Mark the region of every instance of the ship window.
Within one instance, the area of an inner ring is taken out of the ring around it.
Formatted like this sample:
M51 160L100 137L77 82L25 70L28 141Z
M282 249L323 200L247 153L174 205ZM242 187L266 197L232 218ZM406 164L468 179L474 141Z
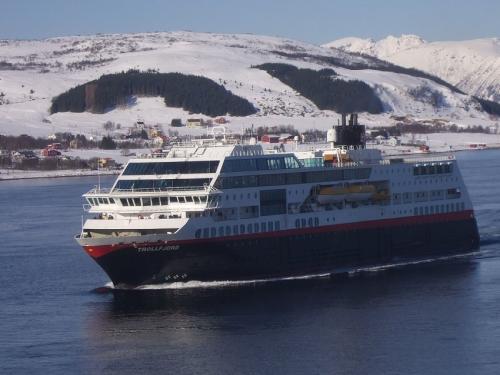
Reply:
M273 222L268 222L268 230L272 232L274 230L273 226Z
M209 228L204 228L203 231L203 236L204 238L208 238L209 236Z
M200 198L201 202L205 203L207 200L207 196L201 196Z
M425 208L425 213L426 215L429 214L429 208L427 205Z
M234 225L233 228L233 235L237 235L238 233L238 225Z
M260 191L261 216L275 215L280 214L286 214L286 189L278 189L276 190L264 190Z
M216 229L217 228L213 227L211 229L211 237L216 237Z
M419 207L419 214L421 215L425 214L424 213L423 207Z
M153 198L152 199L152 205L160 205L160 199L157 197Z
M135 206L141 206L141 199L139 198L133 198Z
M186 197L186 202L191 203L193 202L193 198L190 196L186 196L185 199Z
M151 198L142 198L142 202L143 206L151 206Z
M170 203L178 203L178 197L174 196L170 197Z
M178 196L179 203L185 203L185 197L181 196L179 198Z
M104 204L104 202L103 198L98 198L98 200L100 204Z
M258 223L254 223L254 232L257 233L259 232L259 225Z
M245 225L241 224L243 225L240 225L240 234L244 234L245 232Z
M308 220L308 226L311 227L313 226L313 220L314 219L310 218Z
M217 169L219 161L191 161L185 162L166 162L144 163L129 163L122 175L147 175L170 174L183 174L206 173L215 173Z
M123 207L124 206L128 206L128 204L127 199L123 198L121 198L120 201Z
M225 228L225 232L226 236L232 235L231 234L231 230L230 226L226 226Z
M253 229L252 224L248 224L247 227L247 231L248 233L252 233L253 231Z
M129 206L134 206L134 202L133 198L127 198Z
M278 231L280 230L280 223L281 222L277 221L275 223L275 230Z
M115 204L115 202L114 198L108 198L110 204Z
M314 226L317 226L315 227L319 226L319 218L315 217L317 218L314 218Z
M306 225L306 220L307 219L303 218L301 220L301 227L305 227Z
M218 228L218 233L219 237L223 237L224 235L224 226L223 228L222 226Z
M197 229L195 233L195 238L198 238L196 239L200 238L201 234L201 229Z
M267 230L266 226L266 222L262 222L261 225L261 232L266 232Z
M193 197L194 203L199 204L200 202L199 197L195 196Z

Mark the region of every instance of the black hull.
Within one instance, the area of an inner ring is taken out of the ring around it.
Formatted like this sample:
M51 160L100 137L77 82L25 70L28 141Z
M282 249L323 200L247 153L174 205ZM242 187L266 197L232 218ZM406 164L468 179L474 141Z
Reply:
M113 248L99 249L92 256L109 276L115 285L138 286L136 285L196 280L205 281L249 280L344 272L354 269L471 252L479 248L479 239L476 222L471 211L458 218L437 221L405 222L396 223L388 220L362 226L349 225L325 228L314 228L249 236L242 238L230 238L171 242L164 244L119 245Z

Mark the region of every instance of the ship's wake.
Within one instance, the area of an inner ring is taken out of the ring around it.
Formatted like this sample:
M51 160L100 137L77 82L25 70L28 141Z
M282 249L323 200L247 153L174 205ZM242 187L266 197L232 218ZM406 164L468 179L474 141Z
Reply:
M281 282L328 278L355 277L361 274L382 272L388 270L408 266L420 265L442 261L447 261L455 259L467 258L478 255L480 252L471 252L469 253L445 256L401 262L398 262L376 266L365 267L331 273L323 273L306 275L249 280L201 281L172 282L168 283L143 285L135 287L129 287L115 286L110 282L98 289L110 291L136 291L159 290L199 289L206 288L218 288L239 287L256 285L275 282Z

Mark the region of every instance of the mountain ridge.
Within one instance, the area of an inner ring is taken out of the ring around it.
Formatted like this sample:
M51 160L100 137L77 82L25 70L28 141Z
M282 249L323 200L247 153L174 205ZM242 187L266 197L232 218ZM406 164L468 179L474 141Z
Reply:
M324 47L376 57L402 66L416 68L437 76L454 85L463 91L476 96L493 101L500 102L500 39L495 37L460 41L442 41L428 42L416 35L403 35L399 37L389 36L380 40L357 38L345 38L326 43Z
M410 70L391 71L389 63L370 57L283 38L245 34L224 34L176 32L113 34L53 38L36 41L0 41L0 94L4 104L0 106L0 132L46 134L55 131L67 131L97 134L103 122L110 121L128 123L134 118L166 124L173 118L185 118L196 115L177 108L166 107L162 101L154 98L139 98L132 107L117 108L103 114L81 113L49 113L51 99L72 88L97 79L103 75L124 72L132 69L144 71L153 70L163 73L175 72L206 77L223 86L231 92L248 100L258 111L255 115L231 118L233 123L243 127L253 124L292 124L304 128L320 127L325 128L336 122L337 114L330 110L321 110L312 102L287 85L265 72L251 67L267 63L284 63L315 70L333 68L338 75L334 79L363 81L371 87L383 103L384 113L376 115L367 113L362 116L368 124L391 125L393 116L411 116L422 119L443 118L459 125L488 125L496 122L481 107L480 103L472 97L429 78L412 75Z

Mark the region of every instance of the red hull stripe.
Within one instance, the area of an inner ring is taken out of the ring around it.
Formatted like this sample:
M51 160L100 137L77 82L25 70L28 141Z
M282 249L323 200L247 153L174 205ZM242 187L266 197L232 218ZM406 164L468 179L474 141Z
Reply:
M467 210L458 212L419 216L413 216L400 218L376 220L352 223L337 224L315 227L308 227L270 232L246 234L211 238L192 239L139 243L134 243L95 246L91 245L84 246L84 250L93 258L97 258L118 250L131 247L158 246L167 244L171 245L192 244L196 243L219 242L250 239L287 236L301 234L309 234L338 231L394 227L404 225L423 224L437 222L444 222L465 220L474 217L473 210Z

